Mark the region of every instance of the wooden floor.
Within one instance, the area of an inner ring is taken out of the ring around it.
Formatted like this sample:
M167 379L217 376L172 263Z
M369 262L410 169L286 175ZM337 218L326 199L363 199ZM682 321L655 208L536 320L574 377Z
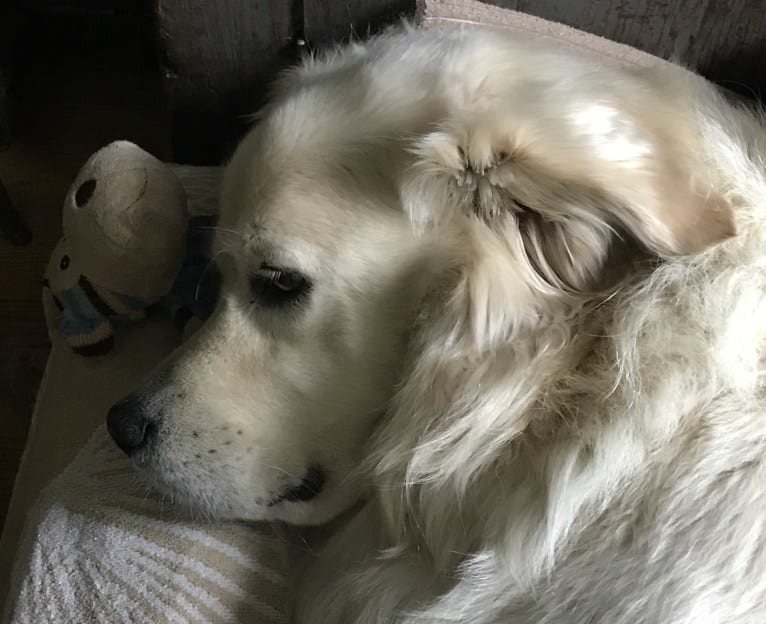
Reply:
M13 142L8 149L0 152L0 176L13 202L30 224L34 238L27 247L13 247L0 232L0 527L4 519L17 468L23 449L35 397L49 350L49 344L40 301L40 282L50 251L61 233L61 205L64 194L77 171L91 153L113 139L130 139L161 158L170 158L170 127L166 104L156 72L144 54L133 52L116 36L111 42L99 42L91 46L82 43L72 50L65 40L58 47L54 44L29 56L20 69L14 97L16 108Z

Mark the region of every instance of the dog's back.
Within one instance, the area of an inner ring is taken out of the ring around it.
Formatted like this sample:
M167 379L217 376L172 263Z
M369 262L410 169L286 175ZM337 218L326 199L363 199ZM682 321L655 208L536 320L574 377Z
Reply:
M702 94L700 109L704 141L717 189L733 205L738 235L700 255L664 260L590 316L598 337L581 379L572 384L579 390L591 383L591 391L576 399L575 410L592 412L576 432L582 439L571 446L565 441L545 460L557 489L548 492L549 512L559 506L563 525L572 520L572 537L555 556L550 576L535 584L525 606L515 605L507 612L512 622L592 622L627 623L760 622L766 618L766 390L766 172L764 164L766 133L758 115L730 107L724 100ZM566 509L579 508L583 497L592 501L583 515L567 517Z
M541 406L553 419L526 432L509 464L479 482L475 506L491 518L484 526L506 526L483 552L463 562L464 580L433 612L435 622L451 612L462 614L453 621L526 623L595 622L606 624L726 622L753 623L766 619L766 254L766 130L758 113L735 107L702 88L698 109L709 171L718 191L733 206L738 235L700 254L665 259L639 268L609 300L585 311L575 325L582 345L555 386L542 394ZM505 488L515 488L514 494L497 494Z
M563 399L563 410L581 423L571 432L576 439L558 439L552 448L530 448L529 465L549 476L545 516L551 536L569 533L555 552L536 551L550 557L549 574L530 582L528 597L511 606L500 621L519 622L685 623L700 622L761 622L766 616L766 407L764 389L766 335L766 205L761 198L766 190L761 163L720 134L713 149L733 183L726 192L737 207L738 236L698 257L667 260L595 313L593 352L563 394L576 397L570 405Z

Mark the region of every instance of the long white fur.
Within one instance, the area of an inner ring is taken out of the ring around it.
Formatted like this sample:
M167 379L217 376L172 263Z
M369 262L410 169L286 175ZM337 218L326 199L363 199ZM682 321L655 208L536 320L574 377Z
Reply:
M168 418L159 455L147 464L165 487L224 515L302 523L324 522L363 497L366 505L312 557L296 597L296 621L313 623L623 623L762 622L766 614L766 416L763 375L766 320L766 131L759 115L725 101L711 86L679 69L639 73L605 68L593 61L485 31L426 33L404 30L310 61L287 77L228 167L223 200L221 250L232 256L223 305L213 320L162 375L163 389L155 393ZM315 280L310 304L285 314L248 308L246 278L264 258L306 273ZM313 501L268 509L254 500L276 489L279 469L299 476L309 463L321 460L330 473L327 490ZM181 468L202 443L188 436L191 429L217 444L239 426L244 440L221 448L216 460Z

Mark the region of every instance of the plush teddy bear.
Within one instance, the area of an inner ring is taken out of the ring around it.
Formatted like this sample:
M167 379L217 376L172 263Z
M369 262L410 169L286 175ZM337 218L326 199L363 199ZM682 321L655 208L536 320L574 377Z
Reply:
M63 237L53 251L43 282L46 317L51 328L58 331L75 351L84 355L102 354L113 347L115 326L144 318L146 311L158 305L166 306L183 325L190 317L204 318L211 312L215 296L214 271L209 271L209 239L214 217L205 215L189 221L185 189L171 168L129 141L116 141L97 151L81 169L65 198L63 212Z

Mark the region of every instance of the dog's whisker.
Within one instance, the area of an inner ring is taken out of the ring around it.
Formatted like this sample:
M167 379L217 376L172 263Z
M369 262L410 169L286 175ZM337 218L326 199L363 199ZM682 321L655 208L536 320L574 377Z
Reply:
M214 231L219 233L226 234L230 234L235 236L241 239L246 240L245 236L242 232L232 229L228 228L224 228L220 226L214 226L195 226L195 229Z

